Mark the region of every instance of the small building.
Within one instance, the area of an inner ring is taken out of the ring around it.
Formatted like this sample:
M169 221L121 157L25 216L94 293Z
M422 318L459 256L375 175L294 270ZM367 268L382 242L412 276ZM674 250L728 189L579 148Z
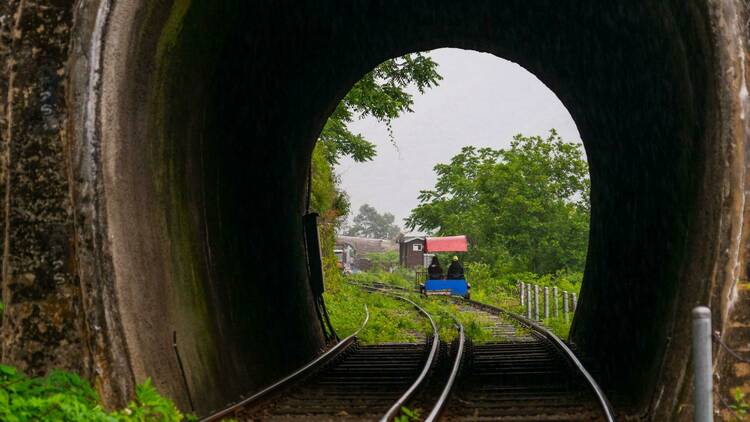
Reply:
M397 245L394 241L386 239L377 239L361 237L338 235L335 241L336 245L351 245L356 256L361 257L371 253L379 253L383 252L394 251L398 249Z
M402 267L412 268L419 267L424 267L424 251L425 237L421 236L406 236L399 240L399 262Z

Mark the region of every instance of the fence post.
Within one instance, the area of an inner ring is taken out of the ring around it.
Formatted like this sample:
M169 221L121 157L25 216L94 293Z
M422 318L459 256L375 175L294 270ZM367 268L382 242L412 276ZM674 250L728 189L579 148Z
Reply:
M549 319L549 287L545 286L544 289L544 317L545 319Z
M527 318L531 319L532 311L532 292L531 285L528 285L526 289L527 291Z
M576 293L571 293L572 297L572 312L575 312L577 308L577 297Z
M558 287L554 286L556 287L553 287L553 291L554 311L554 316L555 318L559 317L559 306L558 301L559 303Z
M692 323L693 337L692 341L693 357L694 379L694 422L713 422L713 409L712 396L713 392L712 379L712 355L711 326L711 317L710 308L703 306L697 306L692 311Z
M519 281L520 291L520 300L522 305L524 304L525 294L524 282L523 281Z
M568 321L569 317L568 313L569 311L568 293L567 291L563 291L563 313L566 321Z
M534 285L535 301L535 310L534 314L535 316L535 320L538 321L539 319L539 285Z

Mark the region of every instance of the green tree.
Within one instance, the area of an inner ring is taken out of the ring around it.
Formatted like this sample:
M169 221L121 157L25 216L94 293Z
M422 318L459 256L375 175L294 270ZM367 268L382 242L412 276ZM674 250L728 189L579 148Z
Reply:
M372 160L376 154L376 146L361 135L350 131L348 124L359 118L370 116L387 125L392 142L393 137L390 127L391 121L405 112L412 112L413 97L406 89L413 86L421 95L427 89L437 85L442 78L437 72L437 64L428 55L421 53L414 53L383 62L357 82L336 108L327 121L319 137L329 164L336 165L342 156L350 156L356 163Z
M434 168L438 178L434 189L421 191L418 205L408 217L406 227L443 235L467 234L472 242L468 259L492 263L496 270L504 272L528 271L539 274L553 273L562 269L581 271L585 263L588 235L590 183L588 177L588 168L579 144L564 142L553 129L547 138L515 136L509 149L500 149L465 147L447 164L439 164Z
M334 253L335 234L349 211L349 202L346 194L339 186L339 180L332 170L342 157L349 156L357 163L372 160L376 154L375 146L361 135L350 132L348 125L357 118L371 116L388 127L392 142L394 142L390 127L391 121L403 113L412 111L413 97L406 89L415 89L420 93L436 85L442 78L437 72L437 63L424 53L416 53L389 60L379 65L354 85L350 91L337 106L327 121L320 135L312 156L311 183L311 209L320 215L319 223L325 276L328 287L334 287L341 279Z
M388 127L392 142L393 136L390 130L391 121L403 113L412 111L413 95L406 91L410 88L422 93L427 89L437 85L442 78L437 72L437 64L427 54L415 53L386 61L368 73L352 87L350 91L338 105L327 121L320 135L312 156L311 187L311 209L320 215L321 242L326 280L335 282L339 276L333 251L335 233L349 211L348 195L339 188L339 181L333 171L333 166L337 164L342 157L349 156L356 162L372 161L376 154L375 146L361 135L350 132L348 125L357 118L371 116Z
M381 214L373 207L367 204L363 204L359 209L358 214L354 217L352 226L345 231L345 234L351 236L359 236L378 239L393 239L401 233L400 228L394 224L395 218L392 214L386 212Z
M333 172L331 164L327 161L323 147L318 143L314 149L312 158L310 210L319 214L318 224L322 254L324 275L328 286L336 286L341 280L341 275L338 269L337 260L333 252L335 243L335 234L344 218L349 212L350 205L346 193L338 188L338 179Z
M341 217L348 215L350 206L347 194L338 188L339 181L325 155L325 150L319 143L314 149L312 157L311 188L310 208L328 222L338 225Z
M391 121L403 113L412 111L413 97L406 89L410 88L415 89L420 93L436 85L442 78L437 72L437 64L428 55L421 53L414 53L383 62L357 82L336 108L329 118L320 135L312 156L311 209L321 215L324 224L335 226L334 230L340 225L342 218L349 213L348 197L339 187L339 181L333 171L333 166L344 156L349 156L358 162L372 160L376 154L375 146L361 135L350 132L348 125L356 118L371 116L390 127Z

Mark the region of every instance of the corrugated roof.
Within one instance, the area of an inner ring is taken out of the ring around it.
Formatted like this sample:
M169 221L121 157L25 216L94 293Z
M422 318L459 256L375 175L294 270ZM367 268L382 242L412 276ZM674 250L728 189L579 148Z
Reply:
M396 242L386 239L374 239L361 237L345 236L337 236L336 241L337 244L349 244L355 249L355 253L359 255L376 252L398 251L398 245Z
M427 237L425 244L425 252L466 252L468 248L467 243L467 239L465 235L458 236L436 237Z

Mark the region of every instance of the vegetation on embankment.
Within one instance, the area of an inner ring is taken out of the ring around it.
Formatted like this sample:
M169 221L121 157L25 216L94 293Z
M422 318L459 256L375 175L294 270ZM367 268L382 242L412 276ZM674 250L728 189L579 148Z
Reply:
M358 336L359 340L365 344L420 341L431 331L430 322L409 303L379 292L370 292L348 283L344 283L326 293L326 302L331 320L340 337L348 336L359 328L364 318L364 306L367 305L370 315L369 323ZM489 324L475 313L463 311L455 304L443 298L435 298L425 299L414 293L397 292L398 294L414 301L431 315L439 329L440 338L444 341L452 341L457 334L453 317L457 318L464 327L466 336L476 341L490 340L493 336L485 327ZM402 282L393 285L402 286ZM366 281L358 280L366 284Z
M340 336L345 336L355 331L360 325L364 317L364 304L368 305L371 316L370 325L359 336L364 343L415 341L414 330L427 330L429 326L417 320L422 318L406 303L378 293L370 293L345 282L343 276L335 272L329 276L325 297L333 325ZM510 274L503 278L494 278L485 264L469 263L466 272L472 275L472 299L522 314L524 309L519 300L518 281L563 289L577 293L580 287L580 273L565 273L541 277L530 273ZM486 328L487 324L478 314L464 311L446 298L438 296L424 297L419 294L399 293L413 300L432 314L441 330L441 337L445 340L451 340L456 334L451 316L457 317L464 327L467 336L477 342L491 340L492 336ZM349 276L352 281L363 284L376 282L412 290L416 286L413 272L402 269L398 269L392 272L382 271L362 272ZM572 318L572 313L567 320L561 315L557 318L543 319L542 323L563 339L567 338Z
M365 312L364 308L366 304L371 315L368 324L357 337L364 343L418 342L430 328L426 320L409 304L398 299L381 294L368 292L357 287L346 283L342 283L332 289L330 286L325 298L329 315L338 335L342 338L358 330L364 320Z
M561 271L555 274L539 275L531 273L519 273L507 274L501 277L493 277L486 264L477 263L467 265L470 269L472 289L472 299L484 303L497 306L518 314L526 314L525 309L520 300L519 281L529 284L535 284L541 287L558 287L559 291L563 290L574 293L579 294L582 277L582 273ZM547 327L560 338L567 340L574 314L569 314L567 318L562 314L562 297L560 297L559 308L560 313L558 317L553 316L553 305L550 304L550 318L543 318L543 299L540 297L540 314L542 324Z

